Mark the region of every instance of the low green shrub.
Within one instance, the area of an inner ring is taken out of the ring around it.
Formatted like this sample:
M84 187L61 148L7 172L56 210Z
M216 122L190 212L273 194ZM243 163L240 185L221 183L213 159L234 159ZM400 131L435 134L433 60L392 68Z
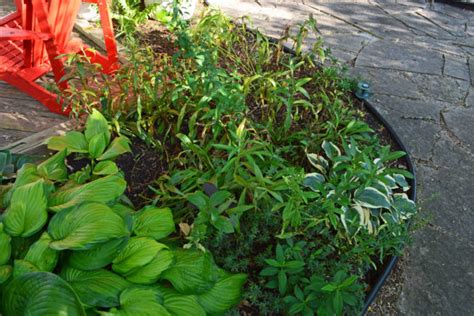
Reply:
M123 136L113 137L108 123L98 111L93 111L87 121L84 133L74 131L49 139L48 148L60 151L38 165L26 164L19 170L14 182L6 185L2 191L1 201L2 209L0 223L0 314L7 316L28 315L194 315L219 314L230 308L239 301L241 288L246 279L246 274L231 274L218 267L209 253L197 250L179 248L174 240L175 226L171 209L147 206L136 212L123 195L127 184L113 159L130 150L127 138ZM89 163L80 170L71 173L66 164L66 158L73 153L78 157L88 158Z

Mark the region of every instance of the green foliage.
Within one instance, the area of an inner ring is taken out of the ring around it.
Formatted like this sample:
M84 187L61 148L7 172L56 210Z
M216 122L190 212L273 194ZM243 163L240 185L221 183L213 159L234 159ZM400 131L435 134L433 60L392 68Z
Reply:
M132 282L131 275L138 272L137 282L145 284L147 278L168 280L175 290L169 291L159 288L145 294L162 299L160 304L172 312L195 308L197 302L207 313L219 313L237 303L239 296L236 290L246 279L242 272L249 273L243 296L243 306L256 314L352 315L360 313L365 293L364 278L368 271L380 266L386 256L399 253L408 238L407 222L416 212L415 204L407 197L409 172L396 166L405 153L391 151L390 146L383 146L371 127L362 120L363 114L350 94L354 83L345 77L344 71L323 47L321 39L317 39L311 49L303 50L306 37L317 34L316 22L311 18L294 32L289 30L280 40L272 41L257 31L248 31L246 23L236 24L217 12L205 12L196 24L188 25L175 17L165 23L173 33L167 44L173 48L170 54L131 47L130 65L125 65L112 77L103 77L104 85L83 71L73 74L82 87L98 87L79 91L71 85L70 101L75 110L101 108L118 132L138 137L154 148L168 167L154 185L156 208L144 209L135 217L133 249L121 250L114 263L114 270ZM183 238L173 240L191 250L159 247L172 221L179 224ZM164 271L147 268L155 259L165 266L159 253L172 250L174 262ZM102 137L91 146L88 138L86 150L99 161ZM237 273L231 277L215 267L214 260L225 269ZM295 54L285 53L285 45L293 47ZM226 293L227 300L217 301L220 293ZM153 223L164 217L163 228ZM127 259L128 253L137 253L133 260ZM113 313L125 313L126 309L117 308ZM131 311L135 302L126 301ZM176 298L174 291L187 296Z
M88 118L84 133L71 132L48 141L60 151L38 165L28 164L20 169L13 184L7 187L7 191L3 198L6 210L0 219L0 314L6 316L15 315L84 315L88 314L119 315L202 315L214 313L221 314L240 301L241 289L247 275L226 273L216 265L209 253L180 248L164 239L176 232L171 209L148 206L137 212L121 203L126 186L122 173L111 159L129 150L128 141L122 135L113 139L109 124L99 112L95 111ZM88 159L87 176L79 179L76 173L69 172L65 164L68 152ZM192 275L194 283L172 288L169 284L183 284L189 280L183 280L183 255L191 256L193 260L185 265L187 269L200 271ZM85 151L78 151L71 139L83 139ZM206 284L205 289L199 284Z

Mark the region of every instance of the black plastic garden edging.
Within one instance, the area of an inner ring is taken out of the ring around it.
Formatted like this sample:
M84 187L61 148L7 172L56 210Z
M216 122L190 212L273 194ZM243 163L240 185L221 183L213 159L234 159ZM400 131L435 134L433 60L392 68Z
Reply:
M417 192L416 191L416 170L412 160L408 151L398 135L392 127L376 109L370 102L364 100L364 104L367 110L377 118L387 130L389 132L390 136L400 148L400 149L406 153L405 159L407 164L408 169L413 175L413 179L410 180L410 200L416 201ZM377 296L381 288L388 278L388 277L398 261L398 256L392 256L387 259L375 283L366 298L362 315L365 315L368 309Z

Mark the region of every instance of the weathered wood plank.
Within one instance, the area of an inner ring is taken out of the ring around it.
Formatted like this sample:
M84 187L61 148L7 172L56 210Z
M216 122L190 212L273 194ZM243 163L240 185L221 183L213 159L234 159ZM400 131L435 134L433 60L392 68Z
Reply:
M58 135L62 135L66 132L74 129L78 127L80 123L76 120L71 119L44 130L33 134L17 141L4 146L0 148L0 150L9 150L13 153L22 154L29 153L27 154L38 153L45 153L45 148L44 143L49 137Z
M39 118L40 120L41 117L54 118L66 120L67 117L56 114L49 111L46 107L35 100L20 99L16 99L7 97L0 97L0 112L9 113L20 113L32 117Z
M6 146L11 143L16 142L22 139L31 135L31 132L20 131L12 130L7 130L0 128L0 145L1 147Z
M29 132L38 132L61 123L64 121L62 118L42 117L36 117L32 114L27 115L19 113L10 113L0 112L0 128L5 129L15 130Z

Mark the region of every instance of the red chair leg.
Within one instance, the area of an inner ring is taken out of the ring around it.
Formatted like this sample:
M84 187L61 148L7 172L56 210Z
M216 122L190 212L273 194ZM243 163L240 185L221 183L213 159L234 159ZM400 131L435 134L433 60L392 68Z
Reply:
M63 115L68 115L70 112L70 107L63 110L62 106L63 104L63 100L53 93L47 90L34 82L26 80L18 76L14 73L6 76L2 76L1 79L14 86L32 97L47 107L51 112Z

